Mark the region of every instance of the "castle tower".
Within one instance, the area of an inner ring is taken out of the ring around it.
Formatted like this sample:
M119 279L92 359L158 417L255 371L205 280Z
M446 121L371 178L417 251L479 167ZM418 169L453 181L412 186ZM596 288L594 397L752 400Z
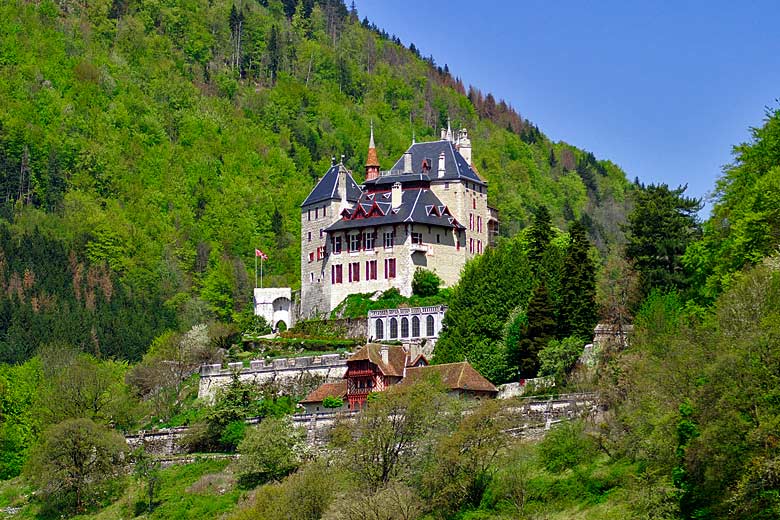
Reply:
M370 139L366 162L365 169L366 173L365 180L372 180L379 177L380 166L375 146L373 130L373 121L371 125Z

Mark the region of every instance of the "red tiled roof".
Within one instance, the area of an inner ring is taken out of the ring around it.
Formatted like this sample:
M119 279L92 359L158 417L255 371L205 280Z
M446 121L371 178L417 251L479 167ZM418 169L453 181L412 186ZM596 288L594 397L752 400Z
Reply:
M334 383L325 383L320 386L308 394L300 403L318 403L323 401L327 396L340 397L345 398L347 390L347 381L339 381Z
M374 147L370 147L367 154L366 165L364 166L369 166L378 167L380 166L376 150Z
M439 375L444 386L451 390L479 391L483 392L498 393L497 388L472 367L469 363L465 362L435 365L431 365L422 367L413 367L407 368L406 376L401 384L411 384L421 380L429 374L435 373Z
M409 355L402 346L392 345L383 345L372 343L364 346L346 361L349 367L350 362L356 361L367 360L376 365L383 375L404 377L404 369L407 365ZM388 363L383 362L381 353L382 348L388 348Z

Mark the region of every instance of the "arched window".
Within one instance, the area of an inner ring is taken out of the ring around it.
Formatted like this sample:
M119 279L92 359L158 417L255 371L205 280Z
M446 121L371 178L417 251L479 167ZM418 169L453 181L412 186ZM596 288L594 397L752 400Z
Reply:
M405 338L409 337L409 322L408 318L404 317L403 317L401 321L401 338Z
M390 339L396 339L398 336L398 322L396 318L391 318L390 321L390 336L389 334Z
M412 319L412 338L416 338L420 337L420 320L418 316L414 316Z
M376 320L375 331L375 335L376 339L383 339L384 330L383 322L380 318Z
M426 319L426 336L430 337L434 336L434 318L432 315L428 315Z

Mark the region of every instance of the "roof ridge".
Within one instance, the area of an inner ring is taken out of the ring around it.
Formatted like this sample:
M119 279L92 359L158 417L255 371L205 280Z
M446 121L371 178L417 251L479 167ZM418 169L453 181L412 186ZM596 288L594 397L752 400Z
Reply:
M417 195L410 211L409 215L405 220L404 218L404 222L409 221L411 218L411 222L414 222L413 217L415 209L423 190L419 188Z

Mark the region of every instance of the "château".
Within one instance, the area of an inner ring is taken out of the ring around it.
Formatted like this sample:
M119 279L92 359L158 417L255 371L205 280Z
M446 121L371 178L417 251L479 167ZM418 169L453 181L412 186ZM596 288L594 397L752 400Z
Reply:
M471 143L466 129L460 129L455 136L449 126L441 131L440 139L432 142L414 142L389 170L380 170L372 126L365 169L365 181L360 186L342 162L334 163L315 186L301 206L301 316L307 317L331 312L348 294L371 293L397 288L403 296L411 296L413 275L418 267L434 271L447 287L457 283L463 266L470 258L483 252L498 231L498 212L487 204L487 184L473 167Z

